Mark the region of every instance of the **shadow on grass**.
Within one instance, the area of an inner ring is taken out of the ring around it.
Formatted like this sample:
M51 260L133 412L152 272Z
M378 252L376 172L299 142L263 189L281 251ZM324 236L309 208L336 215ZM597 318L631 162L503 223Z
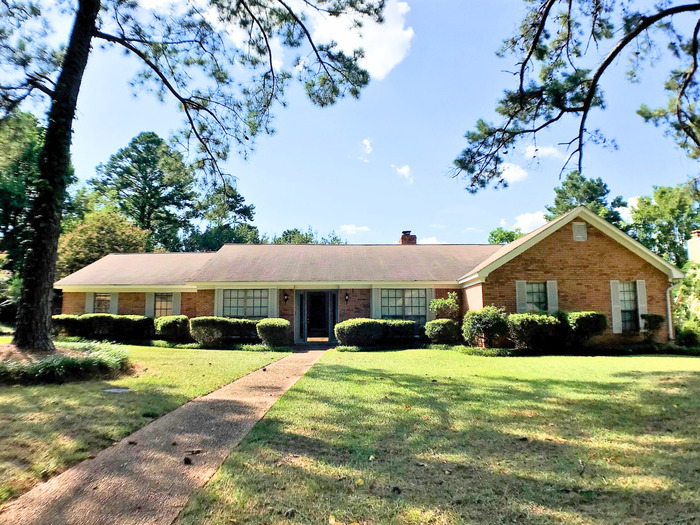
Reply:
M201 523L207 515L215 523L235 519L247 523L327 523L331 515L344 522L373 523L587 523L664 522L700 519L700 449L697 432L700 409L700 372L628 372L613 374L613 381L514 378L506 376L455 379L357 368L326 363L316 366L253 430L228 459L213 482L193 499L181 516L181 523Z

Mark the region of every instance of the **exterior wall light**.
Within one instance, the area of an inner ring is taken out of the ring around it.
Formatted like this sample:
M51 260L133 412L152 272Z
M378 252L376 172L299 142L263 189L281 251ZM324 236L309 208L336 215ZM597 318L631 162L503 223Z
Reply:
M287 292L285 292L283 296L284 301L286 304L289 298L289 296Z
M345 302L348 303L350 297L348 292L346 292L345 295Z

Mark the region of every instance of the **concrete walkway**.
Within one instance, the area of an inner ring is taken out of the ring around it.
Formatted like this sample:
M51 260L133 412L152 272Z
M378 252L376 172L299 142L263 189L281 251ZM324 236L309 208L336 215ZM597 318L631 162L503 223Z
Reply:
M295 353L248 375L203 397L198 398L167 414L111 447L33 489L4 508L0 516L0 524L91 525L171 524L195 490L203 486L213 475L230 452L271 407L323 354L324 350L311 350L303 353Z

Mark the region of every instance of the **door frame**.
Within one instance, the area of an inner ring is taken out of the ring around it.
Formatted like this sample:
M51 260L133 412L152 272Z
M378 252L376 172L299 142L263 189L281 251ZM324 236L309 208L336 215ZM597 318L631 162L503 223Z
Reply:
M335 343L334 326L338 323L339 305L338 297L339 293L339 289L313 289L309 290L295 290L294 295L294 340L295 344L308 344L307 337L308 339L308 293L327 293L328 321L328 331L329 335L328 340L329 343Z

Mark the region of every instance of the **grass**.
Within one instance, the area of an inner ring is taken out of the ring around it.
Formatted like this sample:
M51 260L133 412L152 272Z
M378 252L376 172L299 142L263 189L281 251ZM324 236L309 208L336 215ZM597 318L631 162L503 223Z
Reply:
M191 499L178 524L283 524L292 523L399 524L517 523L616 524L697 523L700 519L700 358L661 356L607 357L471 357L448 349L362 353L328 352L267 414L232 453L209 484Z
M39 482L90 456L192 398L205 394L277 359L284 357L285 353L199 350L175 350L147 347L129 347L129 359L138 366L138 373L111 381L89 381L57 385L0 387L0 503L20 494ZM112 387L130 388L129 393L113 394L102 391ZM0 338L0 344L9 342L9 338Z

